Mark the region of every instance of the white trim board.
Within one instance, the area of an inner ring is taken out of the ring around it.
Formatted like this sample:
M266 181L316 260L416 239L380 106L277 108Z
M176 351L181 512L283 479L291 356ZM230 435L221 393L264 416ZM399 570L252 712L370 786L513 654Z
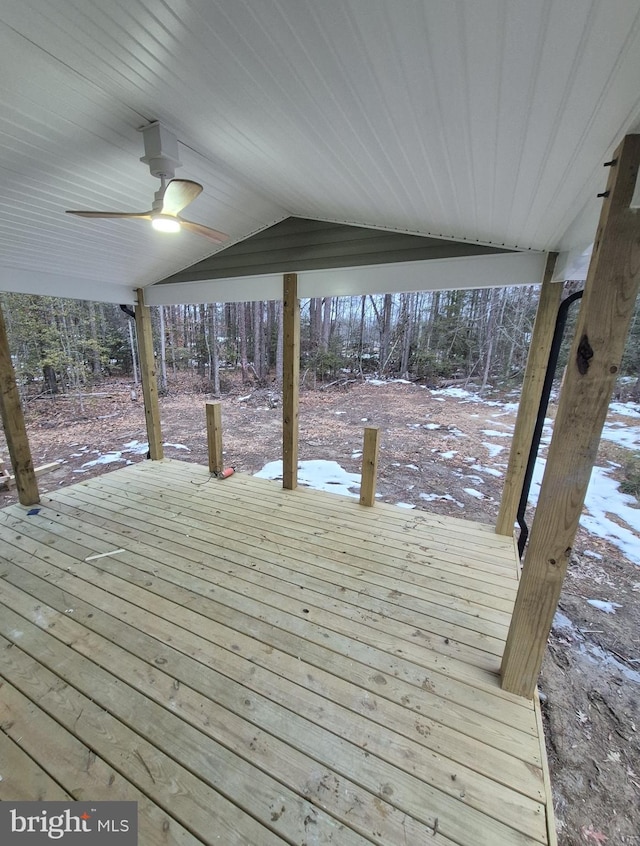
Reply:
M367 294L438 290L468 289L520 285L541 284L547 254L536 252L522 252L344 268L303 271L298 274L298 289L300 298L331 296L356 296ZM282 274L267 274L252 276L149 286L145 290L146 305L171 305L183 303L222 302L239 302L257 300L280 300L282 296Z
M136 302L134 288L108 281L100 281L39 271L0 267L0 291L43 296L50 296L120 304L132 304Z

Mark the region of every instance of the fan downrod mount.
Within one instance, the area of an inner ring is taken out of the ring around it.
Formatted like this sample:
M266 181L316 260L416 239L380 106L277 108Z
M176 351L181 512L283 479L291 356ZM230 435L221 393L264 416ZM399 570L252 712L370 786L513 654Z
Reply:
M162 180L161 190L164 194L165 182L174 178L176 168L181 166L178 156L178 145L177 136L158 121L155 121L139 129L143 134L145 154L140 160L148 165L151 175Z

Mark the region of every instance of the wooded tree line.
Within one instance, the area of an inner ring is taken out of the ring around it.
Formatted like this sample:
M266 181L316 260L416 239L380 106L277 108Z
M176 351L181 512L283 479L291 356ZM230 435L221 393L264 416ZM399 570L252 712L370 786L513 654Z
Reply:
M538 297L537 285L506 288L397 294L303 300L301 304L301 372L307 385L373 374L423 380L434 383L444 380L472 379L481 385L516 383L523 377ZM116 305L29 295L2 294L2 301L14 363L22 390L31 394L63 392L96 384L107 375L119 375L138 381L134 321ZM168 375L191 369L203 379L203 389L216 395L224 392L229 373L238 370L245 382L260 385L280 384L282 376L282 305L277 301L151 307L160 391L167 391ZM622 375L637 376L640 372L640 313L637 306L623 362Z

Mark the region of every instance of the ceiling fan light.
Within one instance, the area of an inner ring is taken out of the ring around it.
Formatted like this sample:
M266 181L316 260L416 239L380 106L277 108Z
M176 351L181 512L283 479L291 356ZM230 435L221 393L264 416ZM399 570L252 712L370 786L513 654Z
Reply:
M181 228L180 223L174 216L168 215L157 215L152 218L152 227L157 231L173 233L179 232Z

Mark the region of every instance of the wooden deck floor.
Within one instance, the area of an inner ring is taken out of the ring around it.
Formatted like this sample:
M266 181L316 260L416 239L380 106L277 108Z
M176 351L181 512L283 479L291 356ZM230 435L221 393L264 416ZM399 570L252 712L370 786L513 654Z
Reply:
M537 707L500 690L497 673L518 580L513 544L486 526L383 505L365 510L356 501L312 491L284 492L277 484L237 474L226 481L209 480L207 469L176 461L144 462L45 496L37 515L17 505L0 512L0 799L129 799L139 801L140 846L211 844L265 846L280 844L505 846L555 843L548 829L546 764Z

